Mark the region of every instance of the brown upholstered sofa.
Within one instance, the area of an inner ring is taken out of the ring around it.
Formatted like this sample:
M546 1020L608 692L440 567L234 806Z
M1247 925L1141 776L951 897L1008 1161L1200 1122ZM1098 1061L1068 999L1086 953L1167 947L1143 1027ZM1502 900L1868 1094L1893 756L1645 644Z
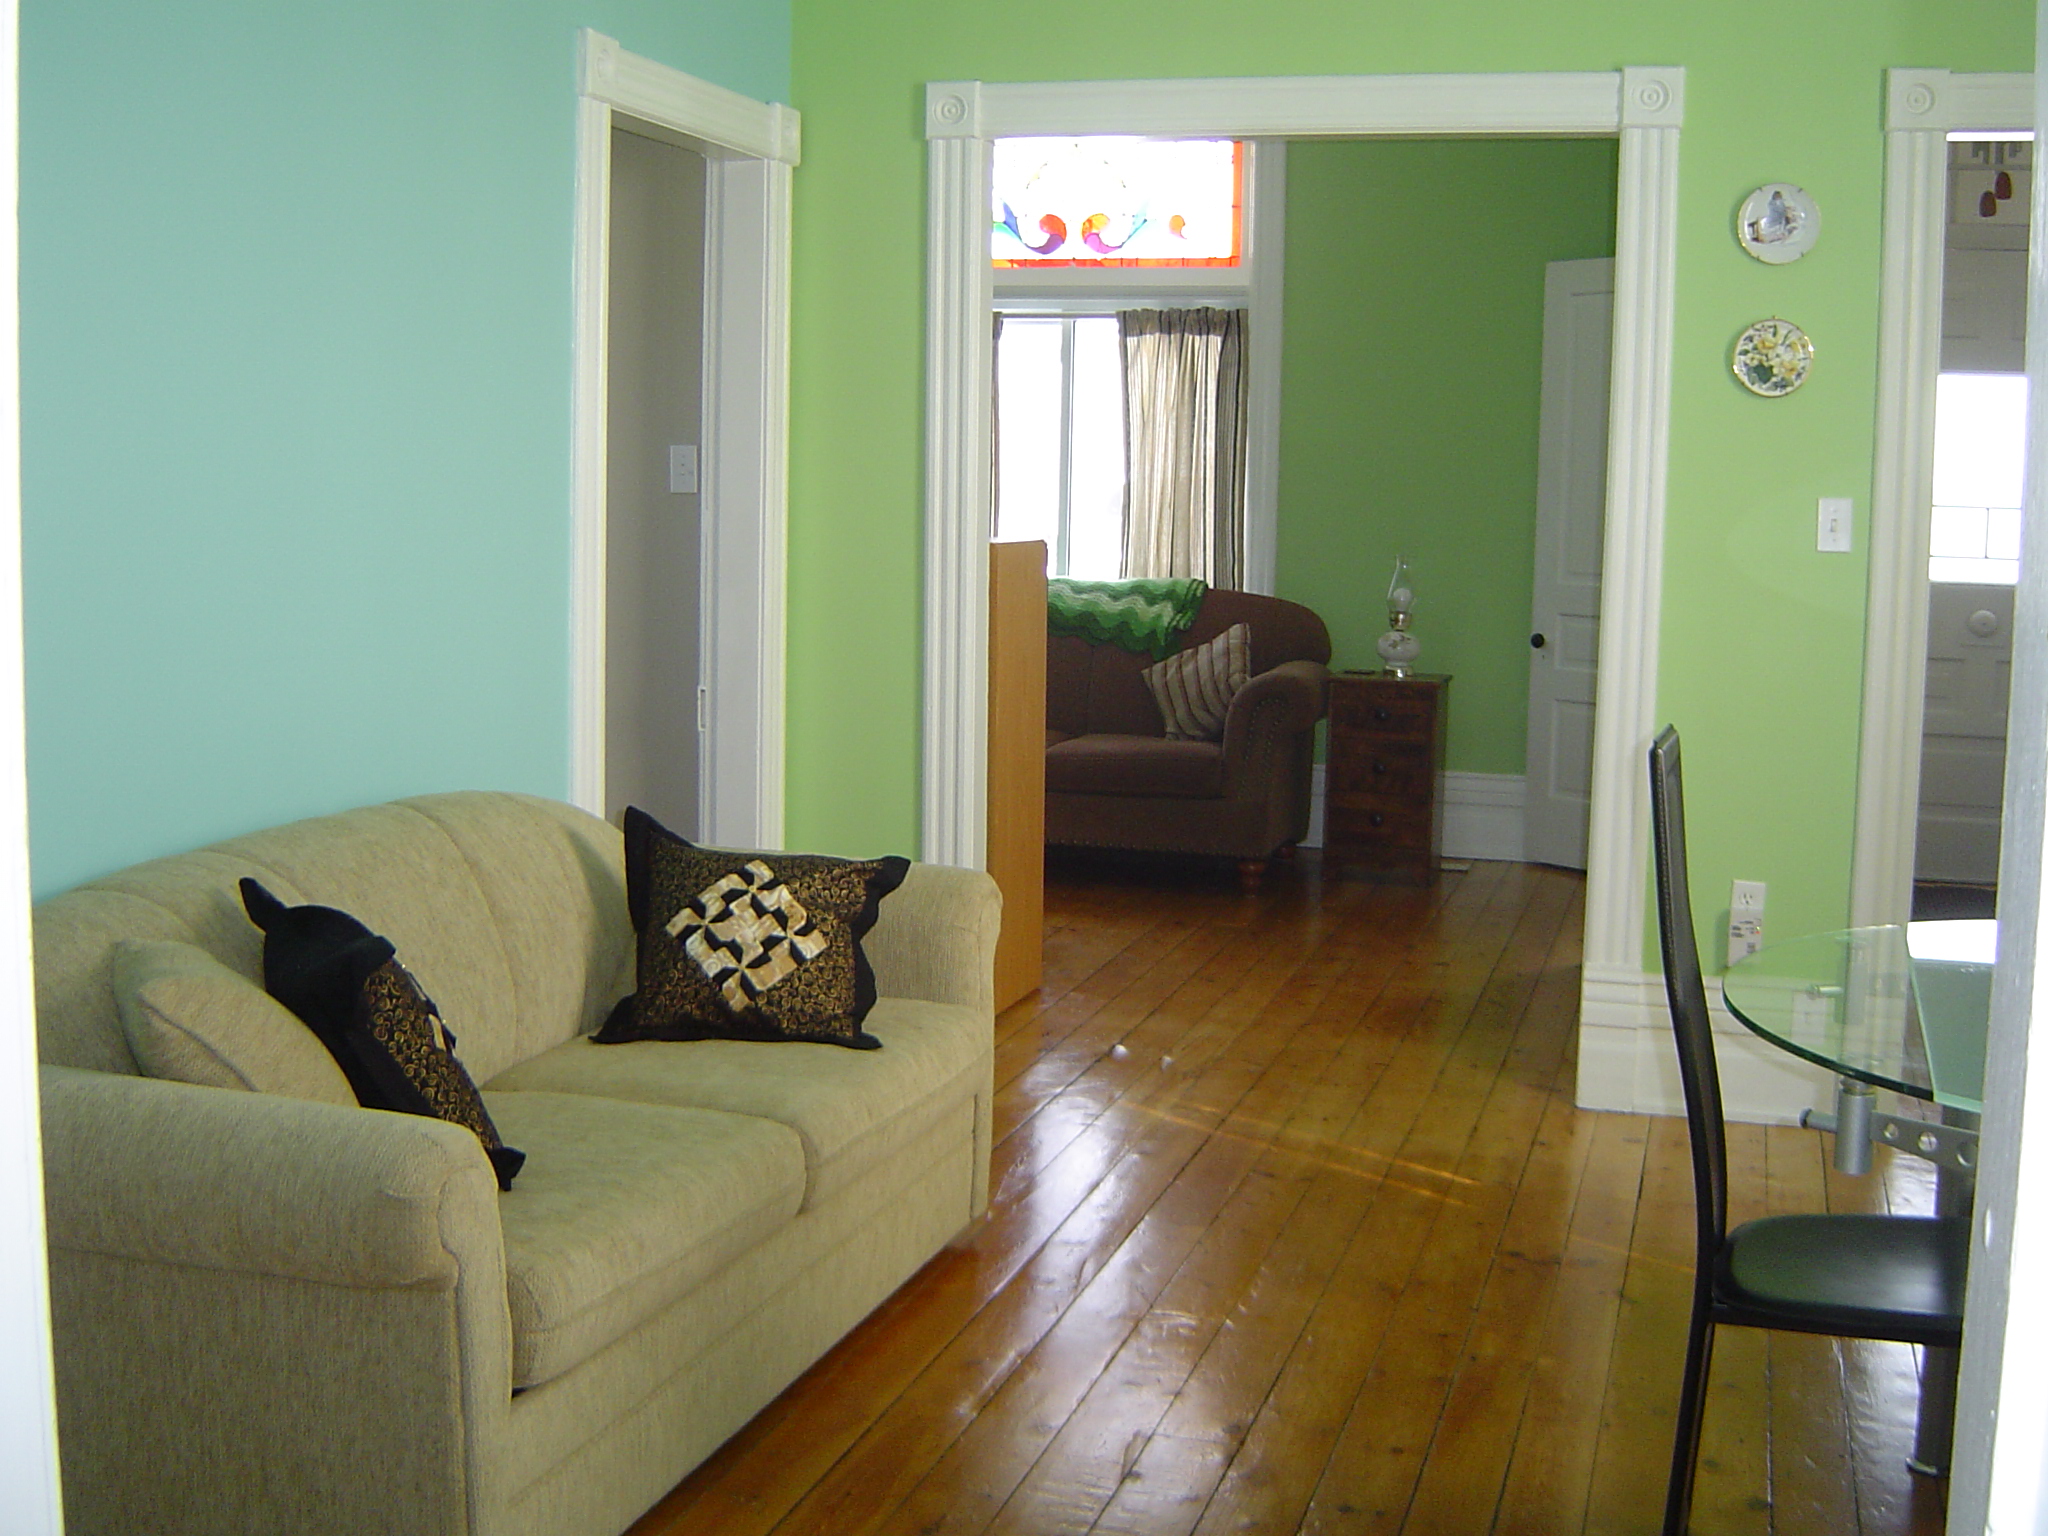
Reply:
M1252 680L1232 703L1221 743L1167 740L1159 710L1141 674L1151 657L1071 636L1049 637L1047 680L1046 837L1048 844L1178 852L1235 859L1248 889L1255 888L1271 856L1296 844L1308 829L1314 724L1325 714L1330 643L1326 626L1312 610L1290 601L1238 591L1211 589L1181 641L1181 649L1201 644L1240 620L1250 627Z

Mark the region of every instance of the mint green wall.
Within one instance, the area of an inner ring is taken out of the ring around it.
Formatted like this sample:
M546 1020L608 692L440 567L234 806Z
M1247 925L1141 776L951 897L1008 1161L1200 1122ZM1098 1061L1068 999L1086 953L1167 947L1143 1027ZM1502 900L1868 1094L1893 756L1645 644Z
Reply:
M2033 15L2027 0L1813 0L1702 0L1682 6L1599 0L1532 6L1501 0L1332 5L1319 0L1044 0L1029 6L962 5L951 0L795 0L793 83L807 145L797 191L791 548L789 837L796 842L856 848L915 846L918 761L923 230L922 85L929 80L1611 69L1635 62L1688 69L1681 170L1665 583L1658 709L1686 730L1695 873L1704 912L1735 875L1770 881L1773 931L1827 928L1845 920L1855 783L1876 340L1883 70L1890 65L2002 70L2031 68ZM1732 214L1750 188L1774 178L1800 182L1819 199L1827 224L1817 251L1791 268L1765 268L1731 239ZM1744 394L1725 366L1731 340L1746 323L1777 312L1813 334L1820 358L1807 388L1780 402ZM1814 553L1814 500L1822 494L1856 498L1858 553Z
M1457 771L1519 775L1524 763L1545 268L1549 261L1613 255L1616 143L1611 140L1306 142L1289 145L1278 593L1313 607L1330 626L1337 668L1379 667L1373 643L1386 626L1384 595L1396 554L1411 561L1424 670L1454 674L1447 766Z
M402 794L470 786L567 793L569 337L575 30L589 24L648 56L762 99L789 98L789 6L694 0L351 0L351 4L25 0L21 16L21 272L28 735L35 887L44 894L141 858L294 817Z

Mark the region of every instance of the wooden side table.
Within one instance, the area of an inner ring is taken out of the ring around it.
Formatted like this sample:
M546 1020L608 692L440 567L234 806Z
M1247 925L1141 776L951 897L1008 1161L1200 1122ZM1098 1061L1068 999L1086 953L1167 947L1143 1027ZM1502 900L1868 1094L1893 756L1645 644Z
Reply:
M1338 673L1330 681L1323 866L1325 876L1352 864L1376 878L1424 884L1435 881L1442 851L1443 811L1439 782L1443 764L1451 676L1419 674L1400 679L1381 673Z

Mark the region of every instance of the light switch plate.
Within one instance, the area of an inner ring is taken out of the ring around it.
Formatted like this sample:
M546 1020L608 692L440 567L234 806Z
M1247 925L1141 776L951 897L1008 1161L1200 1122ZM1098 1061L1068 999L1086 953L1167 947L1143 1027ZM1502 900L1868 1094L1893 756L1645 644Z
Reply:
M671 493L693 494L699 491L698 446L691 444L677 444L669 447L669 489Z
M1818 498L1817 549L1821 552L1850 552L1852 547L1853 500L1849 498Z

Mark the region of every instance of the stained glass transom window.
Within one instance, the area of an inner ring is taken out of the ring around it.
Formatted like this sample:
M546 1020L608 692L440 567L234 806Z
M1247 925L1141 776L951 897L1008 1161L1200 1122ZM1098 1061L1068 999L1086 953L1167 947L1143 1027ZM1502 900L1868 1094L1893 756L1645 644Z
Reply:
M1232 141L1196 140L1162 141L1130 137L1010 138L994 142L991 251L995 267L1236 267L1242 262L1243 145Z

